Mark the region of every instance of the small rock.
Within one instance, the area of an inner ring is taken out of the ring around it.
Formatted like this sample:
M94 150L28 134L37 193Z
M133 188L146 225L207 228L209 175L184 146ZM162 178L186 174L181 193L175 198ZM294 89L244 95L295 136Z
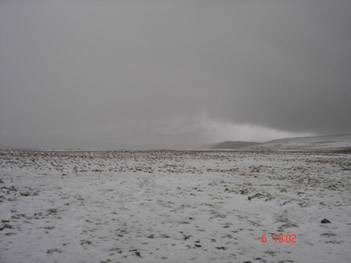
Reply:
M244 195L248 194L248 190L246 189L242 189L244 190L240 190L240 194L243 195Z
M184 240L186 240L190 238L190 235L184 235Z
M55 248L56 249L48 249L46 253L49 254L57 253L61 253L63 252L59 249Z
M255 195L251 196L248 197L248 200L251 200L255 198L260 198L264 197L264 195L260 193L256 193Z
M49 209L47 210L48 214L57 214L57 209Z
M4 230L5 229L12 229L12 226L8 224L4 223L6 224L0 224L0 231Z
M326 224L331 223L331 221L325 218L322 220L321 221L322 224Z
M221 250L225 250L227 249L223 246L219 247L216 247L216 249Z

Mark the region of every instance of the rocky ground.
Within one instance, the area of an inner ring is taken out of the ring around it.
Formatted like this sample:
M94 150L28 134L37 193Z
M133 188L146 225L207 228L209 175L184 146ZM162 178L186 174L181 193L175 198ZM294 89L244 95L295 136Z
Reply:
M351 153L319 152L239 151L146 151L139 152L117 151L0 151L0 263L29 262L206 262L349 262L351 255ZM274 234L296 235L295 243L275 243ZM267 243L262 242L262 234L267 234Z

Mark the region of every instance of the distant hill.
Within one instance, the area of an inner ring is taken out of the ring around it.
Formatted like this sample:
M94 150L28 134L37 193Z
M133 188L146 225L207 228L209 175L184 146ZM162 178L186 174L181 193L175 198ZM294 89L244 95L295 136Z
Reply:
M351 149L351 134L346 135L333 135L321 136L303 137L289 138L274 140L263 143L259 145L254 145L246 148L246 149L263 150L267 149L270 150L336 150Z
M257 145L260 144L256 142L238 141L225 141L225 142L209 144L201 147L201 149L236 149L249 146Z

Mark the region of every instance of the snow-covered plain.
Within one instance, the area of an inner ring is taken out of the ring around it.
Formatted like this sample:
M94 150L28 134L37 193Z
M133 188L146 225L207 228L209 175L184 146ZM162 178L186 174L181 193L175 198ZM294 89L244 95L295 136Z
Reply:
M0 263L101 262L331 262L350 262L351 248L351 155L331 152L201 151L145 151L139 152L117 151L82 151L78 152L60 151L0 151ZM274 243L273 234L296 234L296 243ZM266 243L261 242L261 234L267 234L268 239ZM320 223L323 218L330 220L329 224Z

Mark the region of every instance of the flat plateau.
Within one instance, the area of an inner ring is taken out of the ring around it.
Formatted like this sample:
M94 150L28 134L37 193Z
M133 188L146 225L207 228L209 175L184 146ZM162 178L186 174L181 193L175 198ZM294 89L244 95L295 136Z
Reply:
M351 256L351 156L348 152L227 151L37 151L3 150L0 154L0 263L101 262L317 262L349 262ZM274 234L296 235L295 243L279 243L274 241ZM267 234L267 242L263 244L261 236ZM320 222L326 218L332 223L324 224Z

